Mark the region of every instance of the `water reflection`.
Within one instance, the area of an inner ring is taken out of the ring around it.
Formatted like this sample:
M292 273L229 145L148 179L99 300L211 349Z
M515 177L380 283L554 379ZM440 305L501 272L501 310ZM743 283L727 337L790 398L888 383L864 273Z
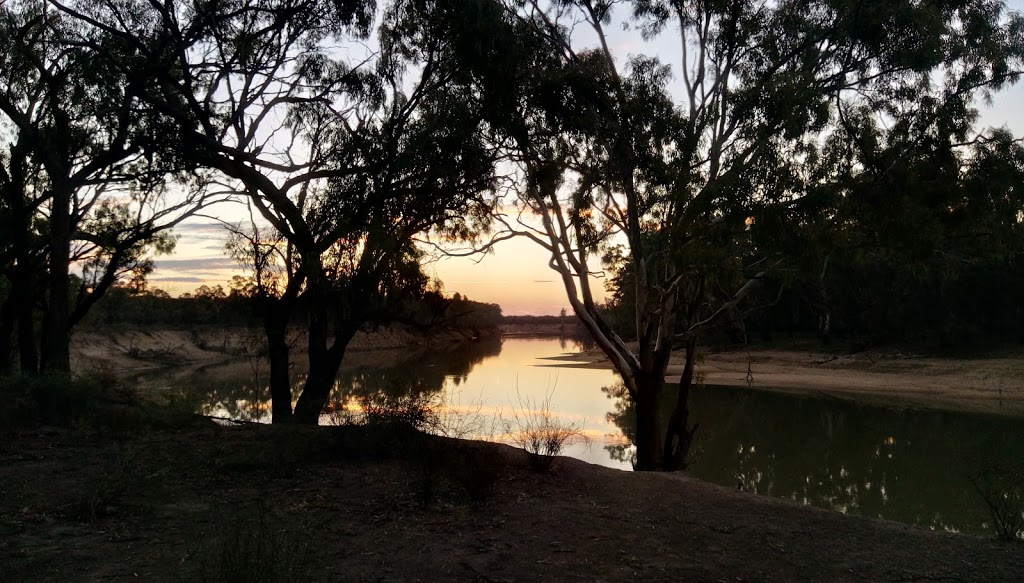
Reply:
M930 411L907 411L865 406L837 399L807 397L720 387L707 387L693 390L693 418L700 424L690 474L730 488L792 499L817 506L943 529L971 532L987 532L988 511L966 476L997 462L1024 460L1024 420ZM551 410L568 423L580 423L594 444L572 446L565 454L607 466L629 469L634 431L634 413L612 371L577 367L565 363L563 354L581 351L582 346L570 339L546 338L490 339L441 352L356 354L340 373L332 407L337 410L375 395L396 398L412 395L438 395L448 400L449 408L496 418L526 402L542 402L550 395ZM252 421L269 421L266 371L242 362L162 375L149 381L185 399L201 413Z
M969 474L1004 461L1024 459L1024 421L950 412L890 409L862 405L834 398L817 398L722 387L707 387L693 392L693 417L701 422L690 473L703 480L760 494L785 497L824 508L922 525L937 529L979 533L988 531L989 512L968 479ZM634 432L633 412L617 387L604 389L615 405L608 417L630 437ZM628 460L629 448L610 448L609 455Z
M425 351L415 352L391 351L367 354L353 354L339 373L327 413L353 400L362 400L369 395L396 397L437 393L451 387L458 388L465 382L471 370L485 359L501 353L501 338L486 338L475 342L462 344L449 350L437 352ZM266 365L256 358L245 361L205 366L184 373L164 374L148 380L148 385L171 391L175 397L189 402L192 408L201 414L252 422L270 422L270 402ZM297 368L292 374L292 387L301 387L307 373Z

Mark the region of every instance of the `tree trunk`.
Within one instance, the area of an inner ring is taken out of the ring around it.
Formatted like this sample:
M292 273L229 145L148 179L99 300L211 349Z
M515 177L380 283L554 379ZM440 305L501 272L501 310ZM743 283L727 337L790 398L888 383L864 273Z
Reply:
M295 419L297 423L309 425L317 425L321 414L329 401L331 392L334 386L337 372L340 367L340 358L334 366L333 359L325 358L310 361L310 370L305 384L295 407Z
M22 374L36 374L39 366L34 322L34 317L36 304L32 289L33 273L30 226L31 220L30 211L25 208L25 197L23 192L7 191L4 196L10 209L12 231L10 237L14 260L14 264L10 270L8 277L11 286L9 298L14 322L16 328L20 370ZM17 183L22 184L23 176Z
M696 337L692 337L686 347L684 369L679 382L677 401L667 427L664 446L664 470L671 471L686 469L688 462L688 456L697 427L689 427L690 410L689 405L689 398L693 380L696 355Z
M292 422L292 398L289 374L290 364L290 353L287 338L287 330L290 312L290 308L274 304L272 299L264 305L264 329L268 344L268 360L270 371L270 386L272 417L272 423L277 424L288 423Z
M321 414L329 401L347 346L355 334L356 326L346 323L339 329L335 331L333 343L328 349L326 301L310 307L309 348L309 371L306 381L295 407L295 418L298 423L317 426Z
M15 323L14 302L12 297L8 295L0 306L0 375L5 375L11 373L14 368L14 364L12 352Z
M636 461L634 469L638 471L658 471L663 469L663 437L660 431L660 418L659 395L664 383L663 377L644 375L638 375L637 382L636 407Z
M48 309L44 315L42 357L41 367L44 372L70 373L69 279L70 271L70 193L67 187L57 185L53 190L52 205L50 221L50 243L48 285Z
M12 297L16 313L17 335L20 371L24 374L37 374L39 370L39 365L34 317L35 313L35 303L32 290L32 274L28 253L19 253L18 263L14 268L11 275Z

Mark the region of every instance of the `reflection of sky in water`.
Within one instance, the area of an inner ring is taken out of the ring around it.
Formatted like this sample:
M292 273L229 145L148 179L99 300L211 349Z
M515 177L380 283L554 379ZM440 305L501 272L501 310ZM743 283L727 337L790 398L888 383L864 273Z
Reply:
M991 518L967 476L1000 463L1024 462L1024 421L946 412L902 410L866 406L842 400L719 387L695 388L692 397L692 419L700 424L690 474L709 482L856 514L886 518L946 530L984 532ZM625 400L612 399L600 389L619 383L612 371L561 366L560 357L580 351L576 343L555 338L512 338L462 345L448 351L416 354L389 366L345 368L339 376L334 407L357 407L362 394L423 394L448 405L443 414L451 424L470 417L476 420L459 427L489 439L502 439L502 420L512 420L512 412L549 399L550 412L563 422L580 424L592 443L571 445L563 453L593 463L628 470L631 465L609 453L618 446L629 454L628 436L634 433L633 411ZM202 413L252 421L269 421L265 365L258 383L247 363L158 379L154 383L193 395ZM674 387L668 385L663 401L667 417ZM295 374L297 387L301 385L302 373Z
M550 396L550 410L566 423L578 423L583 425L584 432L591 440L591 444L578 443L570 446L564 454L598 464L629 469L629 465L610 459L603 446L609 443L622 443L622 433L617 427L606 419L610 404L599 389L619 381L614 371L556 366L559 362L550 358L580 351L571 342L563 348L561 340L545 338L538 339L510 338L503 341L500 355L485 358L456 386L450 381L447 388L454 396L456 405L472 410L480 405L480 413L486 417L497 413L508 419L510 410L524 408L522 402L541 403Z

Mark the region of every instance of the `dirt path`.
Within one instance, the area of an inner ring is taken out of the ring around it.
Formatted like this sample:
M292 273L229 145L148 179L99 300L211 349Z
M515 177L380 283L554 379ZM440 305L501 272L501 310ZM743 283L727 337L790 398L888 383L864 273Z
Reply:
M754 350L749 353L734 351L706 353L697 369L706 384L742 387L748 387L748 365L751 373L749 387L754 390L768 390L798 393L821 393L870 403L986 413L1024 417L1024 352L996 357L971 359L922 357L914 355L861 353L841 356L820 353L785 350ZM598 350L591 350L574 357L580 366L611 368L609 361ZM678 381L683 365L681 354L674 354L666 378L670 382Z
M730 490L677 475L632 474L561 458L551 476L532 473L518 450L490 444L464 446L484 449L473 456L472 474L433 473L433 501L426 509L419 503L423 489L422 461L412 457L373 460L362 457L325 429L292 438L270 427L211 428L155 433L122 441L60 433L17 437L0 443L0 581L222 581L224 568L237 577L247 569L264 569L262 580L373 581L1019 581L1024 569L1024 546L848 516ZM493 488L483 497L466 495L481 475L493 475ZM463 451L448 444L446 452Z

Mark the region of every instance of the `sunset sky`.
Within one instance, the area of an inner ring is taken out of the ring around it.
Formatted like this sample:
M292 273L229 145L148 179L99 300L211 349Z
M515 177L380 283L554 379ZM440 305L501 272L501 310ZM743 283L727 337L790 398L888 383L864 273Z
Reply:
M481 258L444 258L426 265L427 274L442 280L448 293L458 292L472 299L500 304L505 314L556 314L564 307L568 307L564 291L556 273L548 268L546 251L525 238L503 242L490 254ZM174 295L190 291L203 284L220 284L225 286L232 276L241 273L232 260L223 254L226 235L224 228L209 218L195 218L175 229L180 238L175 255L157 258L155 271L150 278L151 285L166 290ZM1017 136L1024 136L1024 85L1019 84L996 95L991 106L982 105L980 127L1006 127ZM644 42L636 31L624 31L617 27L609 27L614 53L623 57L633 53L656 54L678 69L679 57L678 36L668 35L651 42ZM211 208L206 212L226 220L238 220L247 215L240 204L227 204ZM1024 0L1013 0L1007 3L1013 10L1024 11Z

